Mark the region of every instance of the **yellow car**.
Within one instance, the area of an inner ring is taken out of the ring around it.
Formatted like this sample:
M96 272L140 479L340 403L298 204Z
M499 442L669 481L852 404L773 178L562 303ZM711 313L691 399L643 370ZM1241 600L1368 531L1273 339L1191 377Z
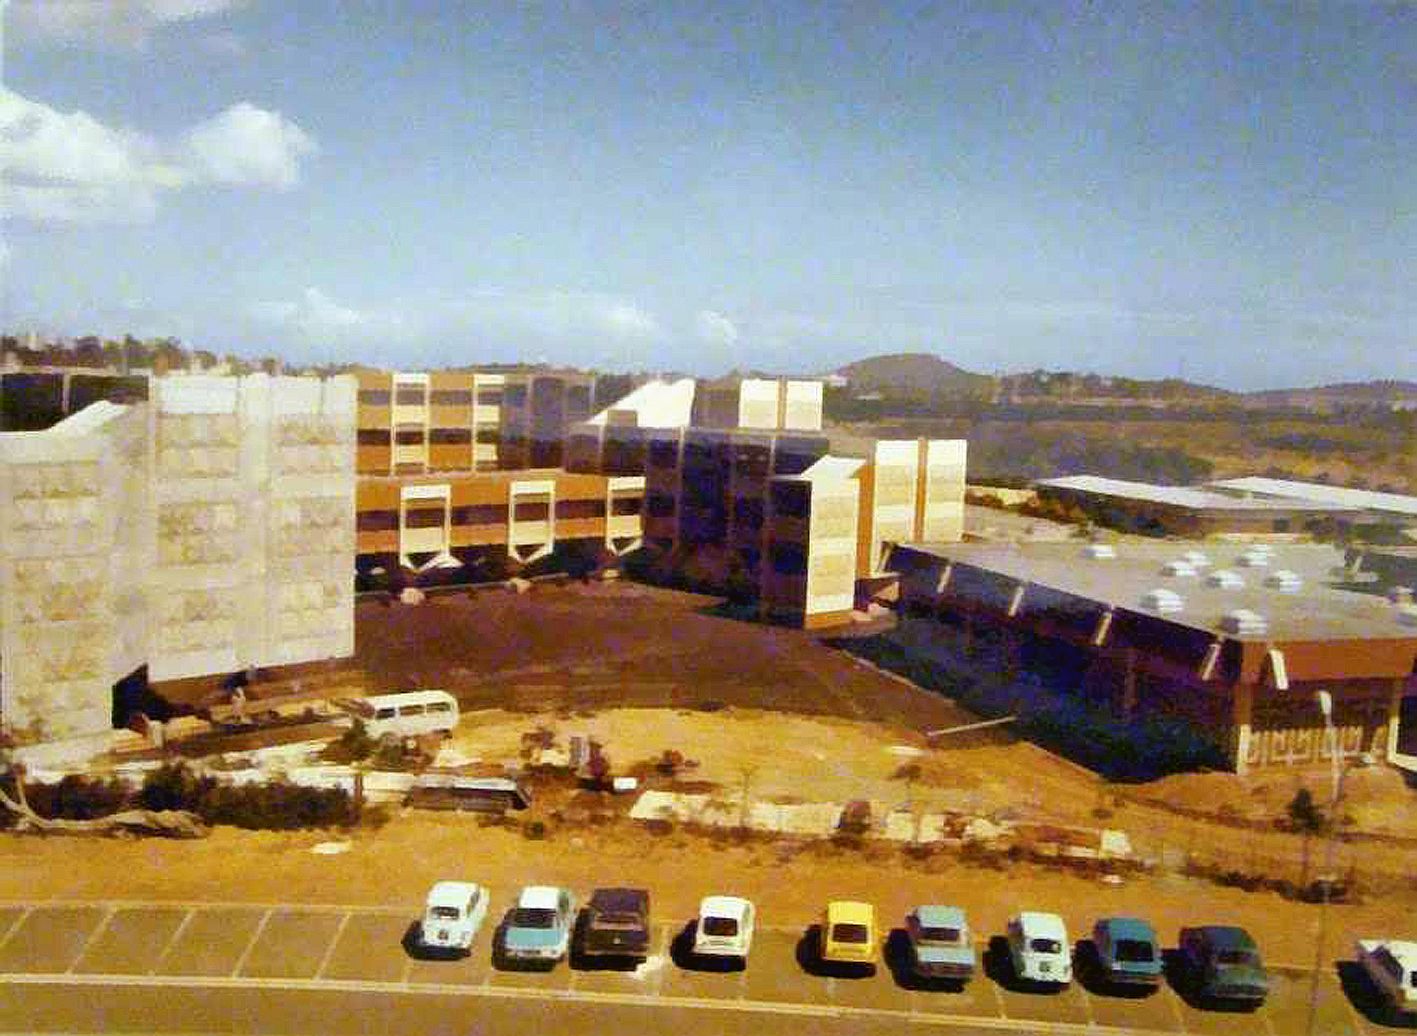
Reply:
M863 966L869 969L874 967L876 948L876 932L873 905L852 901L833 901L828 904L821 928L820 943L820 958L823 963L829 964Z

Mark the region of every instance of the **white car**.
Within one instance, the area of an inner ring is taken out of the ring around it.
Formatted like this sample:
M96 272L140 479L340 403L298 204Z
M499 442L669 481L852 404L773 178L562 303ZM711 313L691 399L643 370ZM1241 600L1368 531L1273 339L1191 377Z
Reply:
M732 896L709 896L702 899L694 932L693 952L696 956L734 959L745 962L750 950L755 927L755 908L749 900Z
M476 883L452 881L443 881L435 884L428 894L425 911L419 929L419 947L428 952L464 953L469 951L488 911L488 891Z
M1071 947L1064 923L1058 915L1040 912L1025 911L1014 916L1008 923L1007 940L1015 976L1021 981L1062 985L1070 984L1072 976Z
M1372 983L1382 996L1389 1011L1395 1015L1410 1018L1417 1013L1417 942L1394 940L1359 940L1357 944L1357 959Z

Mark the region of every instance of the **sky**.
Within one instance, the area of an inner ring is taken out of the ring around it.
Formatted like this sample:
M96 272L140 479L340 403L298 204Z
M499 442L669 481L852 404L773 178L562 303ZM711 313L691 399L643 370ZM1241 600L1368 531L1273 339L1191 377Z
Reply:
M458 2L439 0L4 0L0 112L0 327L54 334L175 335L194 348L320 363L360 362L409 370L512 360L643 371L822 373L873 353L927 351L975 372L1062 369L1191 380L1249 390L1417 374L1417 3L1310 0L1288 4L1008 3Z

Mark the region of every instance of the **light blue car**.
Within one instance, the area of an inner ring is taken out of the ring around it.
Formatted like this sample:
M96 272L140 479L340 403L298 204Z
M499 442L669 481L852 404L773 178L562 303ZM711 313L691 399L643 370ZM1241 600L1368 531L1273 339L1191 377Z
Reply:
M906 930L910 948L910 969L915 976L924 979L940 979L963 983L973 976L976 966L976 953L964 911L956 906L924 905L914 909L906 918Z
M553 965L567 955L575 920L576 906L572 894L566 889L548 886L529 886L523 888L504 932L503 953L508 960L528 964L542 964Z

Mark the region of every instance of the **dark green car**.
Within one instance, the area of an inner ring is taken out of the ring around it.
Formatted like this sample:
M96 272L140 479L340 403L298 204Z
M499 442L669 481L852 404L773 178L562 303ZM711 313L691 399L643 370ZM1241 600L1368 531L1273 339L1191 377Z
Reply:
M1264 1002L1269 990L1269 982L1256 943L1244 929L1233 926L1204 926L1181 929L1179 937L1180 964L1190 992L1200 999L1256 1009Z

